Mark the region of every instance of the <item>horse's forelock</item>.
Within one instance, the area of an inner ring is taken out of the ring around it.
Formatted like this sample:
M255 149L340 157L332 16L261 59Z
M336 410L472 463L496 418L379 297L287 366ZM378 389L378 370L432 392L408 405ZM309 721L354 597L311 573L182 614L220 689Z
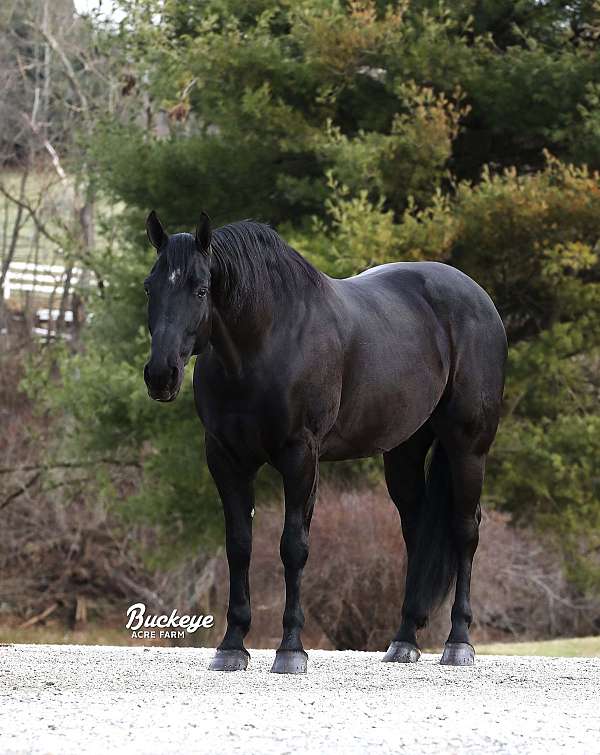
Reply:
M191 234L185 233L179 233L170 237L165 251L168 279L172 286L179 288L183 286L196 271L197 255L197 251L194 238Z

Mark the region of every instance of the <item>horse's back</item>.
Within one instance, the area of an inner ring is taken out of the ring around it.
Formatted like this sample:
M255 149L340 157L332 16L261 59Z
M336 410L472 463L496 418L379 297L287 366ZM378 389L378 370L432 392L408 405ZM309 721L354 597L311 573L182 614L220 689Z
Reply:
M398 262L377 266L353 277L337 281L338 289L355 313L370 312L392 325L397 323L403 332L408 324L420 330L433 327L439 340L440 335L433 323L443 330L443 338L456 350L474 338L484 341L491 346L495 345L499 358L506 350L506 336L502 321L490 297L484 289L465 273L447 264L436 262Z
M409 298L420 297L431 305L440 317L449 316L456 317L469 314L474 317L495 321L503 330L498 312L486 291L470 277L455 267L439 262L398 262L378 265L355 276L337 281L349 296L353 290L378 293L388 292L396 294L399 298Z

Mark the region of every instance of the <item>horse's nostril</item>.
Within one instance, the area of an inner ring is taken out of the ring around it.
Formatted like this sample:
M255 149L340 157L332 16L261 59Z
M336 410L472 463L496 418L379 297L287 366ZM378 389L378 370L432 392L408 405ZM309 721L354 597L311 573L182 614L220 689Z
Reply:
M178 378L178 369L177 367L173 367L171 371L171 383L172 385L176 385Z

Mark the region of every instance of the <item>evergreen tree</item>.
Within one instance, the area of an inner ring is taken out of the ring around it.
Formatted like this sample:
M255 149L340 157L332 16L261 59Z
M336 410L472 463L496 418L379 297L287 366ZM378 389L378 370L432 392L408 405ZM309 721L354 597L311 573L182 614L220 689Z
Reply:
M148 106L145 121L114 119L99 124L90 152L100 187L125 207L121 217L122 247L101 261L108 285L88 333L86 352L63 365L64 389L56 395L61 409L74 416L79 448L91 452L118 447L143 459L144 483L135 501L161 520L177 524L191 539L214 530L218 507L202 461L201 430L194 416L189 389L173 406L158 407L147 402L140 373L147 345L141 282L153 256L144 240L143 217L155 207L171 230L189 229L204 207L218 223L249 216L270 222L321 268L334 275L346 275L383 261L437 259L456 265L479 281L493 296L507 325L511 348L505 418L489 467L487 499L495 505L561 534L574 574L586 587L598 583L597 547L600 530L600 489L594 471L600 424L598 409L600 182L594 170L600 167L600 22L596 3L523 0L518 3L466 0L445 5L424 0L398 2L303 0L296 2L220 0L122 2L131 12L119 31L120 49ZM169 126L156 129L159 115Z

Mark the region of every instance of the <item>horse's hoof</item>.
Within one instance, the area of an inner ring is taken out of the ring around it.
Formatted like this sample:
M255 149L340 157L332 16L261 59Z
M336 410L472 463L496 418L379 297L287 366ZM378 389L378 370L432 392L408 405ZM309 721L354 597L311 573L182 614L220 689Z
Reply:
M274 663L271 669L271 673L288 674L307 674L307 653L303 650L277 650Z
M414 663L418 661L421 655L420 649L410 643L401 641L393 641L390 645L387 652L382 659L382 662L411 663Z
M250 657L248 653L243 650L233 649L218 649L210 664L209 669L215 671L223 671L228 672L235 671L246 670Z
M475 650L469 643L462 643L446 642L444 650L440 662L442 665L465 666L470 666L474 665L475 657Z

